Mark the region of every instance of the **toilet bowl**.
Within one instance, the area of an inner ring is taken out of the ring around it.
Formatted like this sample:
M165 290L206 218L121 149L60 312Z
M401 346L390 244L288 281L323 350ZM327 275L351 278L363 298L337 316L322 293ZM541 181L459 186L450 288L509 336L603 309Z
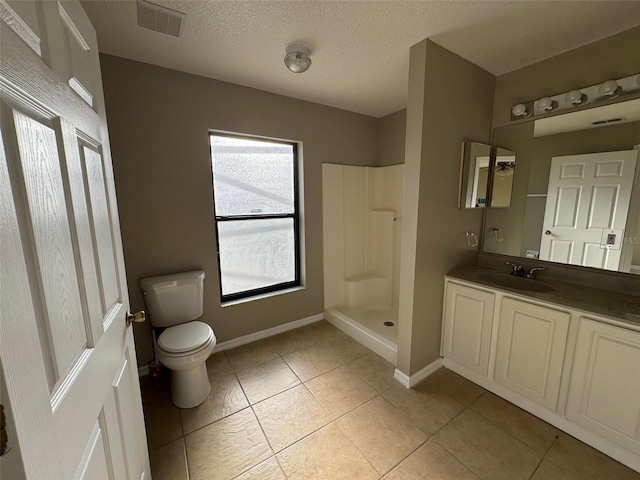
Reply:
M211 391L211 386L207 372L206 361L213 351L216 343L214 332L208 324L197 320L203 313L203 286L205 275L202 270L176 274L145 278L140 281L152 326L163 330L157 339L155 347L158 361L171 371L171 397L174 404L181 408L193 408L206 400Z
M172 403L181 408L192 408L204 402L211 392L211 386L206 367L206 361L213 351L216 344L216 338L210 326L202 322L194 321L168 328L158 337L156 348L158 361L171 371L171 389Z

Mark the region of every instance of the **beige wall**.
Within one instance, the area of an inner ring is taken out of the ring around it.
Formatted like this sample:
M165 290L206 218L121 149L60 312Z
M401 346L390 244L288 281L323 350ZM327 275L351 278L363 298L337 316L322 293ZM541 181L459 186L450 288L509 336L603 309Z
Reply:
M637 73L639 69L640 26L621 33L509 73L497 76L493 109L493 128L510 123L510 111L512 106L518 103L532 101L545 96L554 95L574 89L594 85L610 79L618 79Z
M398 347L398 368L405 374L413 374L439 357L444 276L450 269L477 262L477 250L467 247L465 231L480 232L483 209L457 209L461 144L465 139L485 143L490 141L494 79L493 75L426 39L410 49L409 92L406 129L404 225L403 230Z
M212 326L220 342L321 313L323 308L321 163L326 162L356 165L376 165L377 119L312 103L107 55L101 55L101 62L130 297L133 310L144 307L138 284L140 278L199 268L206 271L204 320ZM264 136L303 142L304 213L306 260L306 288L295 292L220 308L208 132L212 129ZM139 365L145 365L153 356L149 324L137 325L135 333Z
M377 164L381 166L386 166L404 163L405 159L405 144L406 122L406 116L407 110L405 109L378 119L378 127Z

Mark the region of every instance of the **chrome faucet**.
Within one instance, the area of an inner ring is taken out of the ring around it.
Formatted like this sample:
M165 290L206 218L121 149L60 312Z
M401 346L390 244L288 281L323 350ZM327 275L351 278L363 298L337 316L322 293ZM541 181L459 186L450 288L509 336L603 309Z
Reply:
M514 264L505 260L505 264L512 267L511 275L524 278L531 279L536 279L536 272L541 271L545 271L547 267L537 267L531 268L528 272L523 266Z
M514 264L510 262L506 261L505 260L505 264L511 266L512 268L511 275L525 278L526 276L527 278L527 272L525 268L523 266Z
M533 269L532 267L526 275L526 278L531 279L535 279L536 277L536 272L539 271L545 271L546 269L546 267L534 267Z

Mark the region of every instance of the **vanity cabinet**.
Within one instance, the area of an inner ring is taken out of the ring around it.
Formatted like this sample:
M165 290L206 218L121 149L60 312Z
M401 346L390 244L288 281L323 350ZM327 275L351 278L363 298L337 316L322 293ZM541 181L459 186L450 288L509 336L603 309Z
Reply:
M495 295L488 291L477 289L454 283L448 283L445 294L444 319L442 350L443 355L476 372L486 376L488 371L491 336Z
M549 409L555 411L557 407L564 356L570 318L569 313L506 297L502 303L499 319L495 369L495 381Z
M557 301L546 300L453 277L447 277L445 287L441 352L444 366L610 456L640 473L640 325L623 323L620 318L603 316L563 305L561 296Z
M580 317L579 327L567 407L567 418L635 453L640 455L640 332L635 332L596 321L587 317Z

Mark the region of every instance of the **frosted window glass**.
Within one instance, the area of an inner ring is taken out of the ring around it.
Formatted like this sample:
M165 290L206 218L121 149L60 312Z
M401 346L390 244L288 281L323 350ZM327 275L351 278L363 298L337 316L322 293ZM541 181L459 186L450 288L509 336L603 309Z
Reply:
M222 294L226 295L256 289L287 282L292 282L296 281L294 226L292 218L242 220L218 222L218 227Z
M285 214L294 213L294 158L292 145L272 142L220 136L211 136L211 143L213 167L214 192L216 215L220 216L262 214Z

